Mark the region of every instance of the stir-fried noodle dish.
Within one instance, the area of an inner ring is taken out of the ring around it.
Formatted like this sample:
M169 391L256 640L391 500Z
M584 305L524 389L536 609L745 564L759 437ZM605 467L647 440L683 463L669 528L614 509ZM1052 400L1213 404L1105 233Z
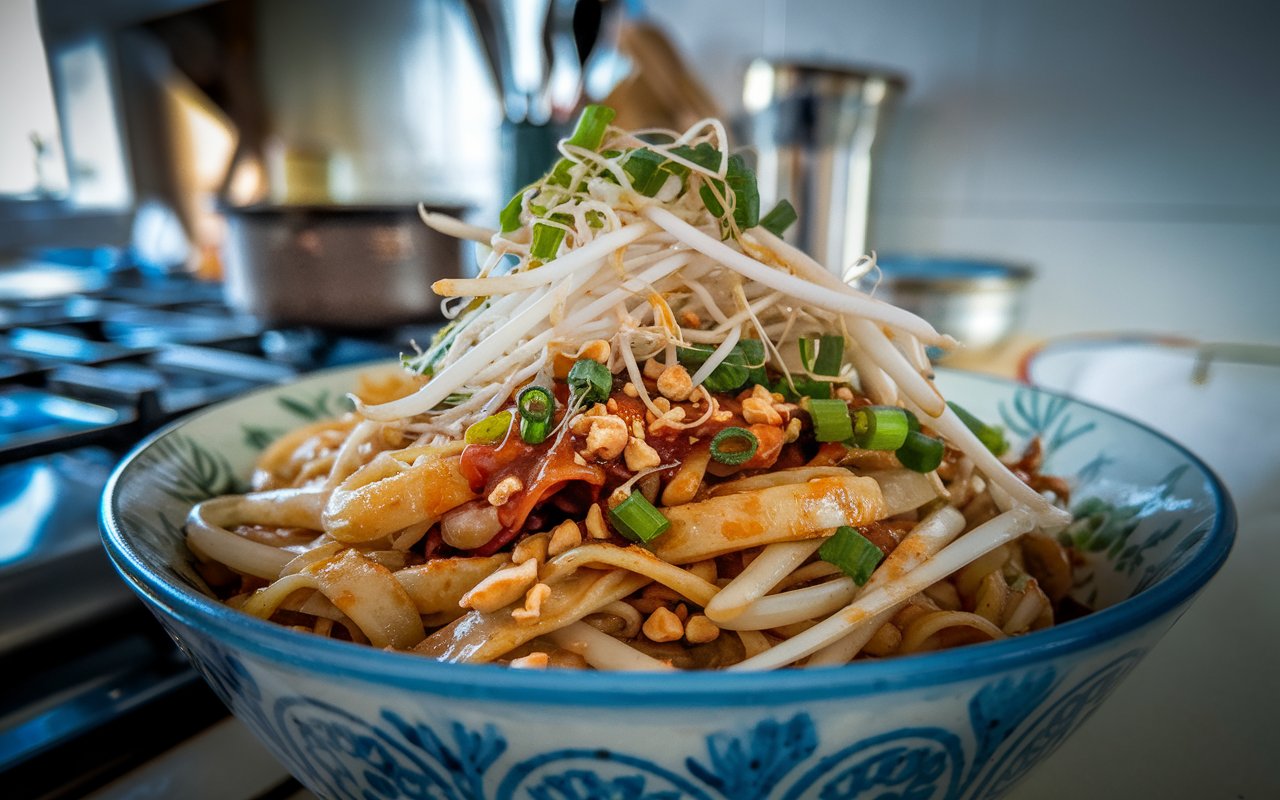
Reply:
M1037 442L1014 455L1002 433L938 394L925 351L956 344L920 318L850 286L875 260L866 257L839 276L781 240L796 212L785 202L761 216L754 174L729 148L722 124L708 119L683 132L612 128L610 108L587 108L552 171L510 200L495 231L424 213L425 224L487 247L477 278L438 281L449 322L429 346L403 358L402 368L362 377L352 413L288 433L260 454L250 493L204 500L189 513L186 538L207 581L231 606L300 631L446 661L621 670L812 668L1025 635L1081 610L1069 599L1074 555L1053 536L1070 520L1064 481L1041 473Z

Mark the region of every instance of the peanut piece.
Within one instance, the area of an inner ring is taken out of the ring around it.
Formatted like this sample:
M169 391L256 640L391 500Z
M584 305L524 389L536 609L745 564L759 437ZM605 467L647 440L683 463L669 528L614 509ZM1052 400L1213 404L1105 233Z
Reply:
M661 395L672 401L683 401L688 399L694 388L689 374L685 367L678 365L665 368L657 380L657 389Z
M628 469L633 472L637 472L659 466L662 460L656 450L642 439L633 436L626 445L624 452L625 461Z
M458 601L461 608L469 608L486 613L491 613L515 602L537 581L538 571L538 562L531 559L517 566L505 567L488 576L469 591Z
M488 496L487 501L492 506L500 506L508 502L513 494L523 489L523 482L517 476L508 476L501 479Z
M553 557L581 545L583 539L581 531L577 523L571 520L567 520L551 531L551 536L547 549L547 555Z
M720 629L708 618L703 614L691 616L685 626L685 639L692 644L700 644L714 641L720 635Z
M657 607L642 625L642 631L646 637L655 642L665 642L676 641L684 635L684 627L680 620L675 613L664 607Z

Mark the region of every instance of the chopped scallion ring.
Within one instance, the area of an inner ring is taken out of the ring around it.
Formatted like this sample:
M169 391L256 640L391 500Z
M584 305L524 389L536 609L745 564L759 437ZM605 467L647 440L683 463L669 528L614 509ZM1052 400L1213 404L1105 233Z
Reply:
M866 538L855 528L848 526L842 526L820 546L818 553L820 559L836 566L859 586L865 585L878 565L884 558L883 552Z
M561 223L561 225L553 225L542 223L535 223L533 227L532 240L530 246L530 256L541 261L549 261L555 258L565 238L566 230L562 225L570 225L573 221L572 217L562 214L555 214L550 217L552 221Z
M813 422L816 440L820 442L835 442L849 440L855 434L847 403L840 399L810 399L807 403L809 412Z
M793 205L788 200L784 199L778 202L771 211L760 220L759 225L777 236L781 237L789 227L797 221L798 215Z
M904 467L916 472L927 473L937 469L941 463L945 450L945 445L941 440L926 435L917 431L913 431L908 433L904 443L896 452L897 457Z
M711 458L719 463L731 466L736 466L744 463L754 456L758 449L759 443L757 437L748 430L740 427L728 427L718 432L712 439L710 445Z
M910 426L907 414L903 409L892 406L870 406L857 409L854 413L854 422L853 443L859 448L869 450L898 450L905 442L910 431Z
M521 390L517 397L517 409L523 419L545 422L550 421L554 413L555 405L554 395L546 388L538 385L530 385Z
M609 511L609 518L612 525L622 536L633 541L647 544L666 532L672 523L640 493L633 491L628 497Z
M1008 450L1009 444L1000 428L988 425L959 405L951 401L947 403L960 419L994 455L1001 456Z
M609 106L592 104L585 107L578 120L573 134L568 140L567 144L593 150L597 150L602 143L608 126L616 115L616 111Z
M500 443L506 436L512 421L512 411L504 410L471 425L465 430L464 439L467 444L477 444L488 445Z
M551 428L549 420L539 420L523 417L520 418L519 429L521 438L525 443L534 445L539 444L546 440Z

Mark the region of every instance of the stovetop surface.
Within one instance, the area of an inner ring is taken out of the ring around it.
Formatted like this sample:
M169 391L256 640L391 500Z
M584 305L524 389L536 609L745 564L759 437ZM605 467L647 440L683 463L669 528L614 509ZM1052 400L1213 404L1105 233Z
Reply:
M147 433L192 411L263 385L286 382L314 369L396 358L411 340L429 339L437 324L352 332L269 324L231 311L222 303L221 286L182 278L150 279L124 269L78 294L37 298L0 294L0 674L14 677L0 683L0 774L5 796L78 797L211 724L227 714L111 568L99 540L97 517L101 493L113 465ZM166 712L176 700L186 711L178 717Z

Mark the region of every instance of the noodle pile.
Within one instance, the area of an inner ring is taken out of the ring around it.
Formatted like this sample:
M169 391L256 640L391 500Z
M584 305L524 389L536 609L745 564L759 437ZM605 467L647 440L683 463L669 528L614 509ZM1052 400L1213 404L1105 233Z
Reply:
M945 402L932 383L926 348L955 345L921 319L852 288L779 237L787 207L760 218L752 174L729 150L721 123L706 119L686 132L615 130L608 108L589 107L549 176L512 198L496 231L426 213L427 225L489 246L478 277L436 282L451 321L428 349L405 358L402 371L362 378L354 413L290 432L262 452L249 494L208 499L192 509L185 530L204 576L230 605L299 630L448 661L624 670L719 668L750 670L837 664L1005 638L1049 626L1070 604L1073 556L1052 536L1069 521L1064 482L1041 474L1037 447L1006 464L1002 434ZM864 258L850 273L875 268Z

